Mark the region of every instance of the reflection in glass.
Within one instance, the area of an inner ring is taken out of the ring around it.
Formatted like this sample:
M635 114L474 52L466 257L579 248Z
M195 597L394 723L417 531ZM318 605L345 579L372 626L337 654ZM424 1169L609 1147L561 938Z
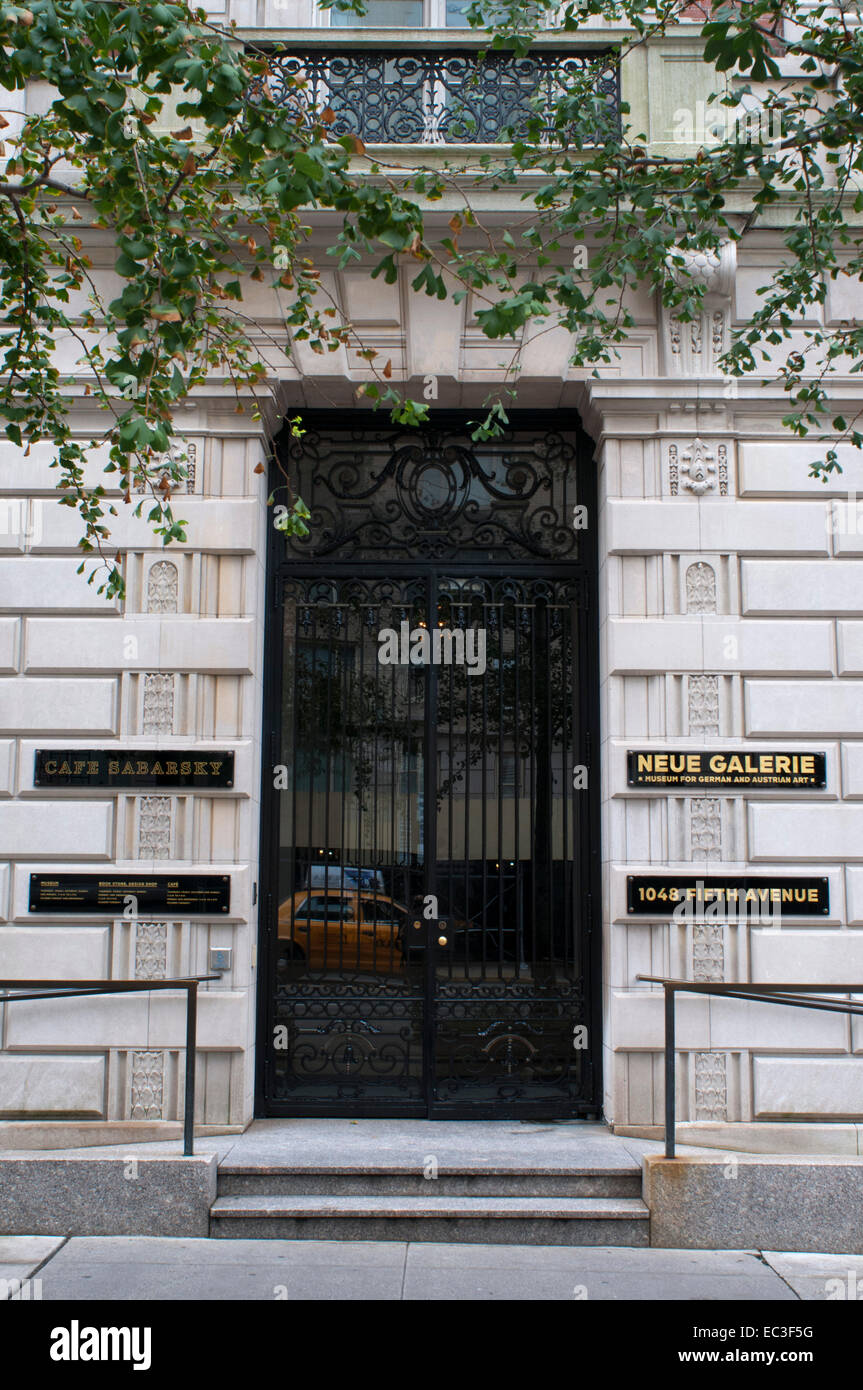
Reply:
M423 26L423 7L422 0L363 0L367 13L362 16L352 12L330 11L330 24L337 27L365 27L374 28L391 27L418 28Z
M466 15L472 0L446 0L446 27L469 27Z

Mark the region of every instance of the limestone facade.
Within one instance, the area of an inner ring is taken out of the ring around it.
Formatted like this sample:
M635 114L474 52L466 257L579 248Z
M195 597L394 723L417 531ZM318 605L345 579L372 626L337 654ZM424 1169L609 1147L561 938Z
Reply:
M645 293L632 297L637 324L617 363L594 378L567 365L569 338L560 332L528 337L518 403L544 409L577 408L596 447L599 548L605 1114L618 1125L654 1125L662 1122L662 997L639 973L707 980L863 980L863 526L856 509L863 459L849 449L828 487L807 476L820 447L784 435L785 400L776 382L726 382L715 364L778 256L779 233L767 226L701 269L709 291L701 321L683 325ZM190 540L167 550L121 506L114 537L126 556L127 598L109 605L78 575L76 514L56 503L48 453L0 444L0 770L0 978L158 978L207 971L208 947L231 946L233 967L200 995L198 1120L211 1125L244 1125L254 1108L266 527L263 435L225 387L215 385L182 408L180 433L195 462L188 495L176 499ZM180 996L145 995L0 1006L0 1117L174 1120L181 1114L184 1011ZM830 1123L862 1116L863 1026L847 1017L690 996L678 1008L680 1118L724 1123L772 1119ZM328 287L370 345L387 352L400 379L436 378L439 406L474 408L499 377L503 349L480 334L470 304L439 303L322 262ZM778 928L627 918L626 875L661 871L818 874L830 880L829 917L786 921ZM217 920L34 917L27 909L30 873L108 867L121 871L223 871L231 875L231 915ZM42 791L32 785L35 749L48 746L233 749L235 785L212 792ZM648 746L821 750L827 761L826 789L683 794L627 788L625 751ZM264 342L280 311L269 290L250 283L247 309L259 322L279 415L328 401L351 407L363 365L345 354L277 356ZM654 133L702 78L686 35L648 55ZM241 0L228 10L251 33L309 32L314 22L305 0ZM649 73L643 64L630 70L630 104L645 104ZM97 423L81 380L76 421L84 438ZM835 385L842 407L860 405L859 380ZM94 261L107 274L111 249L92 233ZM861 308L833 297L826 311L837 321ZM322 217L316 243L328 245Z

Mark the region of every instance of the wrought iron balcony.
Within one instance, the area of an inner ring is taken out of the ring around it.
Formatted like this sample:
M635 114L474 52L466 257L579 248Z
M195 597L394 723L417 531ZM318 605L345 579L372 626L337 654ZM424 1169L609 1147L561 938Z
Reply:
M568 52L538 50L523 58L504 53L448 48L436 51L338 45L271 50L268 85L276 100L287 104L301 100L321 111L329 106L334 118L329 130L333 138L354 134L367 144L436 145L480 145L500 143L525 134L530 119L542 118L541 139L548 139L554 131L554 104L575 76L594 73L593 89L603 121L616 130L619 119L619 79L610 54L594 51ZM582 143L599 144L596 134Z

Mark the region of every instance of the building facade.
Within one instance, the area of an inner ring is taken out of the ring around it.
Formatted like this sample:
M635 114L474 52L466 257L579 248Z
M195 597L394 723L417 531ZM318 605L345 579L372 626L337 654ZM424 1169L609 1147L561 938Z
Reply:
M197 391L180 410L189 492L176 501L190 540L167 549L121 506L113 537L125 556L126 600L107 604L78 574L77 515L57 503L48 453L0 444L0 910L0 978L155 980L216 973L200 990L198 1123L242 1127L256 1114L600 1115L628 1130L662 1123L663 993L640 975L708 981L854 982L863 972L863 548L855 501L863 466L852 449L827 487L807 473L819 446L793 440L780 424L788 406L777 381L724 379L717 363L781 254L782 207L719 256L690 265L707 287L702 316L684 324L645 291L631 296L636 325L615 364L592 374L569 366L569 335L527 330L511 438L471 449L465 428L500 377L506 348L481 334L470 303L439 302L326 261L331 222L317 214L314 237L327 290L364 339L432 402L431 432L398 431L354 398L365 364L347 353L277 355L268 344L285 308L271 288L249 284L245 310L255 318L275 397L271 427L300 412L306 435L282 433L274 466L263 434L226 385ZM863 1106L863 1033L847 1016L685 994L678 1005L678 1117L743 1141L744 1126L771 1121L830 1149L847 1143ZM0 1115L9 1120L175 1121L182 1115L185 1009L180 993L0 1004ZM475 43L443 0L379 0L365 25L333 22L306 0L230 4L241 38L316 60L376 64L384 91L399 53L411 52L444 94L455 57ZM707 99L717 79L698 62L699 42L684 26L626 60L621 94L658 147L675 147L682 110ZM413 98L384 142L392 159L452 158L439 115ZM272 525L285 467L314 511L310 543L290 541ZM72 900L69 874L125 881L124 901ZM83 439L98 426L82 378L74 416ZM93 230L87 240L98 273L110 275L112 246ZM212 899L157 895L200 874ZM503 226L516 203L488 191L483 212ZM824 313L834 323L860 310L833 291ZM838 378L836 401L853 409L860 386ZM725 895L686 899L687 886L714 881Z

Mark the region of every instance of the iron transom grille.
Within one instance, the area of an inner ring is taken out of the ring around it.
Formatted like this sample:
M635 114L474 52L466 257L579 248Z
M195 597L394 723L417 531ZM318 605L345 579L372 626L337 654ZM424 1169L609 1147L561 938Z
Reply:
M580 561L580 531L576 524L576 448L570 437L553 433L538 436L516 433L483 445L474 444L466 432L367 430L311 432L289 442L286 460L294 489L311 509L310 535L288 538L288 551L298 559L458 560L468 551L481 553L486 564L517 559L571 563Z

